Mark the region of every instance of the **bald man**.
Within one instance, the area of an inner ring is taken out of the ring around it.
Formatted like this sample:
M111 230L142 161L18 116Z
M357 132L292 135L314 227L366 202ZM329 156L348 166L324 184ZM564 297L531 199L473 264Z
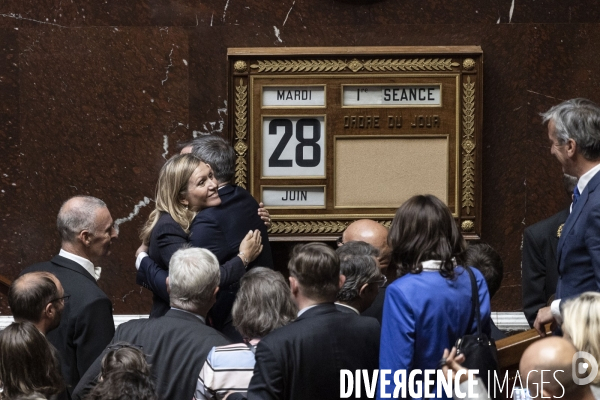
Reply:
M387 276L391 253L387 243L388 229L376 221L367 219L361 219L350 224L342 234L341 242L338 241L338 246L344 245L343 243L351 241L362 241L367 243L379 250L378 265L382 273Z
M68 296L65 296L64 290L59 280L51 272L31 272L18 277L11 285L8 292L8 302L16 322L27 321L33 323L44 335L59 326L63 310Z
M354 222L349 225L338 240L338 246L343 246L344 243L352 241L363 241L375 247L379 252L377 259L378 266L382 274L386 276L389 284L396 278L395 269L389 268L391 251L387 243L388 229L374 220L362 219ZM371 306L360 314L376 318L381 324L382 316L383 306L387 284L381 287L377 296Z
M559 398L563 400L595 400L589 385L577 385L573 379L573 363L577 350L568 340L560 337L549 337L537 341L527 348L522 357L520 363L519 370L523 384L527 385L532 398Z

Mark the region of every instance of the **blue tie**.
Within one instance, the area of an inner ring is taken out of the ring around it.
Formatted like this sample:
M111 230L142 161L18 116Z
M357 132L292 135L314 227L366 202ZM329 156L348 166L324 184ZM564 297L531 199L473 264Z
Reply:
M580 195L580 193L578 187L576 186L573 193L573 205L574 207L579 199Z

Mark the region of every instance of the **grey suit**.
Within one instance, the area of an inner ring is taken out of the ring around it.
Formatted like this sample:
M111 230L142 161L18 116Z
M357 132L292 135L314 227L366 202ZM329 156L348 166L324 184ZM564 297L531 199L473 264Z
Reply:
M111 343L126 342L142 346L152 369L153 376L155 380L158 399L193 399L197 378L209 352L215 346L221 346L229 344L228 340L217 331L209 327L196 315L182 310L171 309L161 318L132 320L119 326ZM83 399L87 393L95 385L95 381L101 370L101 359L108 349L96 359L73 393L73 399Z

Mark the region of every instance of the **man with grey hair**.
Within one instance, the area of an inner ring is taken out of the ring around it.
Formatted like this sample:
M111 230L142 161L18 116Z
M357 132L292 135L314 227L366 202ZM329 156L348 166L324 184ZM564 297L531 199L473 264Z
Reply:
M533 327L544 337L544 325L550 322L560 322L560 300L576 296L586 291L600 291L600 190L596 190L600 185L600 110L600 106L586 99L572 99L553 107L541 116L548 125L548 136L551 143L551 152L561 164L564 173L579 178L574 193L571 211L561 232L557 250L558 270L559 277L555 300L552 305L539 310Z
M71 296L69 304L64 308L60 325L46 336L58 351L61 361L62 373L69 391L73 390L82 376L111 339L114 333L114 323L112 313L112 302L99 287L96 281L99 277L99 264L109 254L112 241L117 235L110 212L102 200L89 196L76 196L63 203L57 218L57 227L61 237L61 251L51 261L35 264L22 271L21 275L36 271L49 272L56 276L65 291Z
M220 278L220 269L218 260L209 250L198 248L183 248L174 253L169 264L169 276L167 280L167 288L169 292L171 309L163 316L158 318L132 320L119 326L110 345L96 360L84 376L72 395L76 399L84 398L89 390L94 386L101 370L102 357L121 342L126 342L143 348L155 378L157 395L161 399L192 399L199 373L210 350L215 346L226 345L230 343L221 333L206 325L205 319L208 312L215 302Z
M372 304L379 292L379 288L383 286L387 280L378 268L376 260L380 252L370 244L360 241L350 241L339 247L336 250L340 260L340 274L345 276L345 281L337 295L336 307L339 311L354 313L359 315L368 308Z
M364 311L362 315L376 318L381 324L385 293L388 284L397 278L396 266L390 266L391 250L387 244L388 229L384 226L376 221L368 219L361 219L353 222L346 228L342 235L338 240L338 246L343 246L344 243L351 241L363 241L375 247L379 252L377 259L378 266L382 274L386 276L387 282L380 290L371 306Z
M259 205L249 192L234 184L235 164L236 155L231 145L221 137L214 135L201 135L183 148L182 153L192 153L211 166L218 183L218 191L221 202L220 206L207 208L199 212L192 223L191 231L196 233L189 238L192 246L204 248L214 253L221 265L238 256L240 244L249 231L260 230L262 239L263 249L259 256L245 268L249 269L257 265L273 269L274 265L266 227L257 212ZM239 285L239 281L231 285L220 288L216 303L209 315L211 325L235 341L242 341L241 337L232 326L231 311ZM158 267L144 252L138 256L139 269L137 276L139 282L148 284L148 280L152 281L149 287L164 286L166 272ZM241 270L234 273L241 277L245 271Z

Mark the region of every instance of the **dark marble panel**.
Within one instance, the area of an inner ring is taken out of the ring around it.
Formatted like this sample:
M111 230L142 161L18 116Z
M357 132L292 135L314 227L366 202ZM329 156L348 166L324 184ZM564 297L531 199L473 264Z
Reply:
M139 243L138 230L148 214L158 171L166 158L173 153L174 143L186 138L188 122L188 57L187 34L178 28L92 28L73 30L44 27L35 29L21 28L19 37L20 56L20 102L21 138L20 143L22 184L19 195L11 206L18 205L21 223L18 228L21 240L16 249L19 253L18 265L12 259L6 274L14 276L26 265L49 258L58 251L59 245L55 227L56 214L62 201L75 194L89 194L106 200L115 220L120 220L120 238L113 246L113 255L106 263L100 284L115 301L115 313L147 311L147 296L139 297L139 288L135 285L134 253Z
M573 2L554 0L534 0L536 1L515 2L512 21L514 23L596 23L600 21L600 10L596 1L592 0L584 0ZM507 22L504 18L501 22Z
M595 22L600 19L600 11L593 0L588 0L571 3L557 0L521 2L508 0L496 0L483 2L474 0L465 1L461 0L448 1L430 0L411 2L392 0L373 1L369 0L287 0L279 2L220 0L197 1L189 0L154 0L65 2L58 0L47 1L42 4L31 0L6 0L0 6L0 27L29 27L43 25L69 27L110 26L234 26L278 27L312 27L320 26L426 24L460 24L533 23L566 23Z
M18 251L17 247L20 242L18 228L21 216L21 210L17 200L20 190L20 180L19 167L20 163L19 148L20 133L19 128L19 64L17 32L12 29L0 29L0 161L0 246L2 257L0 257L0 274L9 276L9 269L17 265L22 254ZM8 314L9 310L6 301L0 295L0 315Z
M600 44L600 24L548 24L531 26L528 37L531 43L528 64L530 64L526 99L529 105L527 119L528 130L523 136L524 145L528 148L528 162L525 166L527 182L526 191L528 204L524 221L527 226L553 215L570 204L570 195L565 192L562 182L562 169L560 164L550 152L550 142L548 138L546 126L542 125L542 120L539 113L547 111L551 107L567 99L578 97L588 98L596 102L600 102L599 89L600 84L596 78L600 72L597 61L597 49Z
M0 26L21 27L49 26L62 27L103 26L143 26L152 24L152 13L149 2L145 0L125 1L96 1L78 2L56 0L46 1L42 3L30 0L5 0L0 6Z
M528 115L528 123L531 128L524 137L526 145L531 148L530 155L530 164L527 175L528 185L527 193L528 203L533 205L527 211L527 226L552 215L568 205L571 200L562 187L562 172L560 164L550 152L550 145L546 128L542 123L539 113L545 111L564 100L577 97L584 97L600 103L600 83L596 78L599 72L597 61L596 50L600 44L600 27L596 24L533 25L530 29L531 53L529 57L532 65L527 93L527 101L531 104Z

